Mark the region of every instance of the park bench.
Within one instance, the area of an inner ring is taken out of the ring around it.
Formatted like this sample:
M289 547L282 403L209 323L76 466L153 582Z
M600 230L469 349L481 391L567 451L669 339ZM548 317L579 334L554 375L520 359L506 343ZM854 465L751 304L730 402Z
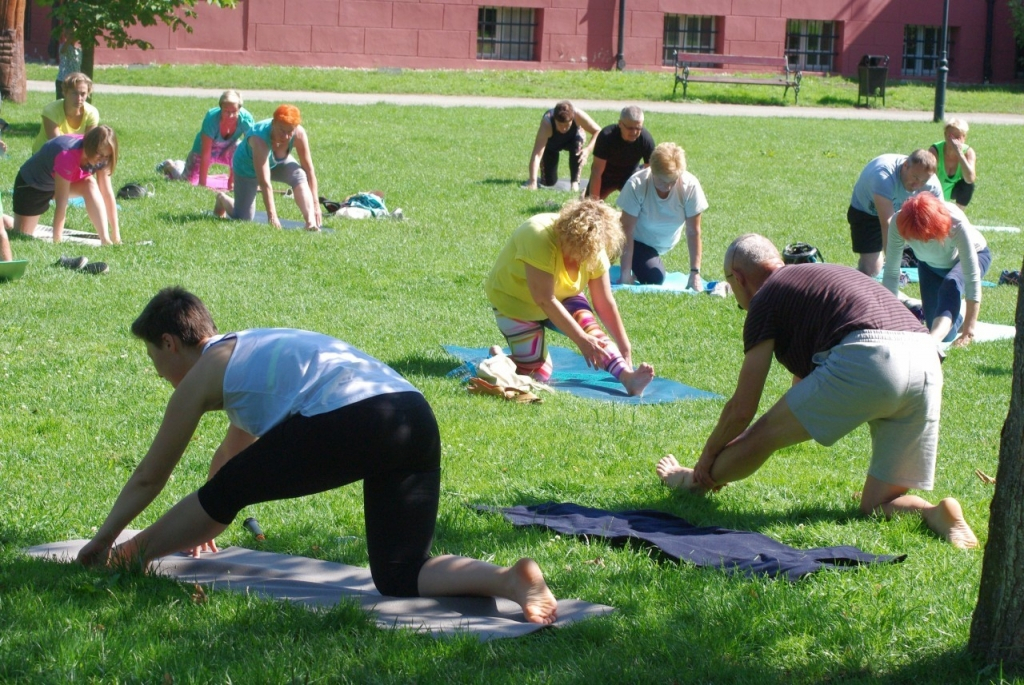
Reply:
M798 99L802 75L801 71L791 69L785 57L760 57L699 53L687 53L675 51L675 75L673 93L673 98L680 82L684 86L683 97L686 97L688 83L693 82L775 86L785 87L784 98L790 88L794 89L795 103ZM760 78L738 75L722 74L721 70L738 65L761 68L772 68L781 70L780 75L770 78ZM720 73L693 72L695 69L714 69Z

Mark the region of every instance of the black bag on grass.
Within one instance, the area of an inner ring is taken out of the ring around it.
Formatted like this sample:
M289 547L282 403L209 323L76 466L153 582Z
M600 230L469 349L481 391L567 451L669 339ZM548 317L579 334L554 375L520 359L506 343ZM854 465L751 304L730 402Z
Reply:
M128 183L120 188L116 195L118 199L123 199L123 200L144 198L154 194L152 191L141 185L136 183Z
M786 246L782 254L784 263L788 265L794 264L817 263L824 263L825 259L817 248L807 243L798 242Z

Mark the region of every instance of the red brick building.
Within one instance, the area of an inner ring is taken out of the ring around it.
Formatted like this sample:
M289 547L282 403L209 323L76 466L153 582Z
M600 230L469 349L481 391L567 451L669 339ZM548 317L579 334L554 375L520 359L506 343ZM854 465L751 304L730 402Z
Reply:
M618 51L619 0L239 0L236 9L224 10L199 2L193 33L173 32L163 26L140 29L135 34L153 43L153 51L98 49L96 63L174 63L275 64L330 67L593 69L613 69ZM623 56L627 69L661 69L671 63L673 50L753 56L785 56L805 71L854 75L863 54L889 55L889 78L931 78L938 65L942 0L620 0L625 3ZM950 81L971 83L1011 81L1022 77L1006 0L950 0ZM31 58L45 57L50 25L46 8L32 5L26 28L26 53Z

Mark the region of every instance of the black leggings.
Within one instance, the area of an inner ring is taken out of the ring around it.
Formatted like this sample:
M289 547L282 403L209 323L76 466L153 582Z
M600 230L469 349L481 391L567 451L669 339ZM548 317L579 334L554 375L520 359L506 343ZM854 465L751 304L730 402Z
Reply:
M582 157L583 143L582 139L575 135L556 142L554 136L549 140L541 159L541 173L538 185L547 186L554 186L558 180L559 151L566 150L569 154L570 182L575 183L579 182Z
M198 492L199 503L211 518L227 526L243 507L260 502L293 498L329 490L363 479L365 524L371 573L376 587L384 596L418 596L418 574L429 557L437 514L440 477L440 438L435 417L424 397L417 392L383 394L324 414L308 417L296 415L280 423L222 467Z
M666 270L656 249L638 241L634 241L634 248L632 262L632 271L638 283L642 284L659 285L663 284L666 276Z
M954 186L951 192L951 200L964 207L968 205L972 198L975 186L961 178Z

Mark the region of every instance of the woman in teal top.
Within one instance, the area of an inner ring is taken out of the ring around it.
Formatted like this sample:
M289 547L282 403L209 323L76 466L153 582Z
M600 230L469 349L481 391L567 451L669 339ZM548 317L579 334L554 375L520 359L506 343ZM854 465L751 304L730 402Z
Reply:
M254 119L251 113L243 107L242 97L237 91L227 90L220 97L218 106L209 110L204 117L200 130L196 135L192 149L187 158L182 173L174 175L175 180L188 180L195 185L206 186L209 168L212 162L231 167L234 153L239 143L254 124ZM228 190L233 189L233 171L229 175Z
M965 143L969 127L963 119L951 118L946 121L944 132L944 140L933 144L930 149L937 162L936 175L942 186L945 200L954 202L962 208L968 205L973 195L976 176L976 158L975 151Z
M275 181L288 184L292 188L295 200L302 214L306 230L319 231L323 217L318 202L318 186L307 134L301 123L301 112L292 105L281 105L275 111L273 118L255 123L235 151L232 162L235 190L234 199L225 193L218 194L214 210L215 216L252 221L255 217L255 204L257 193L262 194L269 224L277 228L282 228L277 213L271 183ZM294 149L298 162L291 154Z

